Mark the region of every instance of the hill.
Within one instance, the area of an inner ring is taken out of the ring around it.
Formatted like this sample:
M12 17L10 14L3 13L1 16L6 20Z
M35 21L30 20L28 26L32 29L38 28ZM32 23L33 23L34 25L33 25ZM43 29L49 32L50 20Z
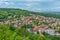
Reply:
M8 8L0 8L0 15L6 15L4 16L9 15L13 15L17 14L15 15L23 14L21 15L26 15L26 16L32 13L33 14L41 15L42 16L49 17L60 18L60 12L33 12L25 10L20 9Z
M22 9L13 9L13 8L12 9L8 9L8 8L0 8L0 40L60 40L60 36L59 36L60 34L58 34L56 35L56 32L60 33L60 19L58 19L60 16L58 16L58 14L57 15L53 13L53 14L52 13L50 14L51 13L31 12L32 11L22 10ZM48 32L46 30L48 30ZM41 30L39 31L39 30ZM40 31L42 31L40 32ZM55 32L55 31L57 31ZM60 14L59 14L60 15ZM57 16L57 17L56 17ZM42 32L43 31L43 32Z

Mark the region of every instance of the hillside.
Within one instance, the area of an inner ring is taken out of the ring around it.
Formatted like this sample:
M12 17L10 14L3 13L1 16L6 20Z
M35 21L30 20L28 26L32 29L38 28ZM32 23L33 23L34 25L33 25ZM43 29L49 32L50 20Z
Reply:
M16 27L21 26L25 26L23 25L27 24L35 26L41 26L39 25L43 24L49 27L49 26L53 29L54 26L55 29L53 30L57 29L56 27L60 25L60 18L59 20L60 16L59 17L60 14L55 14L57 13L53 14L55 13L43 13L35 12L31 12L26 10L16 9L12 9L4 8L0 8L0 22L2 22L2 24L10 24L11 25L12 24ZM60 32L59 29L58 31Z
M58 14L57 15L53 13L53 14L51 13L50 15L49 13L39 13L39 12L31 12L26 10L21 10L21 9L6 9L6 8L0 8L0 40L60 40L60 19L59 19L60 16L58 16ZM59 15L60 15L60 14Z
M35 12L37 13L33 13L35 14L47 17L59 18L60 20L60 12Z
M16 15L15 14L19 15L20 14L24 15L28 15L32 13L33 14L41 15L42 16L49 17L60 18L60 12L33 12L25 10L20 9L8 8L0 8L0 14L3 15L6 14L4 15L14 15L12 14ZM4 14L3 14L3 13L4 13Z

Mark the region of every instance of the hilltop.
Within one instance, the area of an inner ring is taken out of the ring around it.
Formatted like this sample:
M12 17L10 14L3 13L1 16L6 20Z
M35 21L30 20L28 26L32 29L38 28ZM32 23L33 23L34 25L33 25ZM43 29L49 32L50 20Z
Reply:
M22 15L36 14L37 15L45 16L46 17L60 18L60 12L32 12L33 11L23 10L23 9L14 9L14 8L0 8L0 14L3 15L5 14L6 15L6 14L9 15L10 14L10 15L14 15L16 14L19 15L19 14L22 14ZM2 12L2 11L4 11ZM3 12L5 12L3 13Z

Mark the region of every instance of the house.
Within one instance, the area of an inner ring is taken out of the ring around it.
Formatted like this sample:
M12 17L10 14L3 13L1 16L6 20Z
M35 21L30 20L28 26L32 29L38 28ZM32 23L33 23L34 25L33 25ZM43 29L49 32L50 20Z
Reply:
M33 33L36 34L37 34L38 28L39 27L34 27L33 29Z
M4 24L6 24L10 25L11 23L11 21L9 20L7 21L5 21Z
M5 22L0 22L1 25L5 24L3 23Z
M29 28L26 29L31 33L33 33L33 30Z
M60 36L60 33L56 32L55 35Z
M38 31L40 34L44 32L44 29L40 28L39 27Z
M51 35L55 35L55 30L53 29L48 28L48 26L43 24L39 26L35 26L33 29L33 33L36 34L37 34L38 31L40 33L38 34L43 34L43 32L45 32Z
M51 35L55 35L55 30L53 29L47 29L43 31L45 31L45 32Z

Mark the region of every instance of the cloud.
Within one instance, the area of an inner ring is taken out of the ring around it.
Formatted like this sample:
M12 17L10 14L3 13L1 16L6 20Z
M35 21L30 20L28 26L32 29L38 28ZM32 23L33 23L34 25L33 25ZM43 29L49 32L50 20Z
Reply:
M59 2L55 2L54 5L59 6L60 6L60 0Z
M25 0L28 1L53 1L51 0Z
M35 5L38 5L38 3L34 3L30 2L32 3L28 3L24 4L28 7L31 7Z
M3 2L7 5L9 5L9 2Z
M18 8L30 10L39 11L45 11L52 10L56 10L56 11L60 10L60 0L0 0L0 7L3 7L8 8L6 7L13 8Z
M30 7L34 4L28 3L30 4L24 4L29 7Z
M0 0L3 1L25 1L23 2L27 1L32 2L36 1L45 2L50 2L55 0Z
M60 9L60 6L58 7L51 8L52 10L56 10Z

